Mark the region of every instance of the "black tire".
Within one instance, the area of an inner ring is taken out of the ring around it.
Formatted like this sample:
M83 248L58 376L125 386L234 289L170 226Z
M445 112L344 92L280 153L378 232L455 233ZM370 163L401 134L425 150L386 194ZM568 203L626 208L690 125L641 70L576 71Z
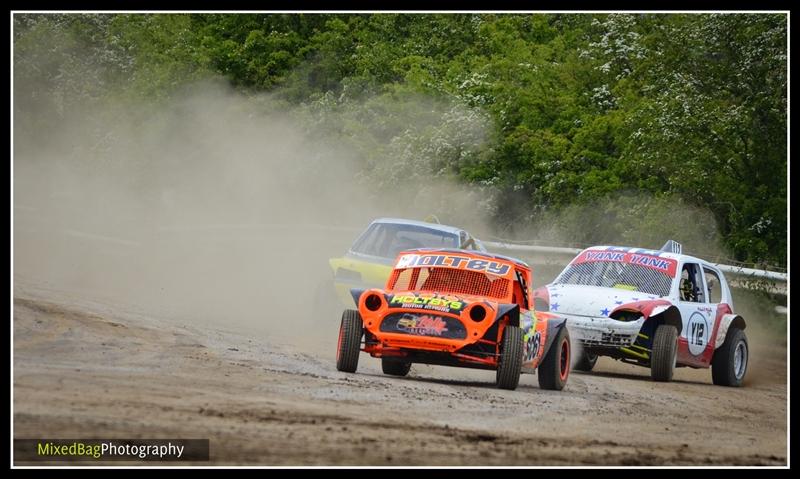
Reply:
M742 329L736 328L730 328L726 335L725 341L722 346L715 351L711 364L712 370L712 379L714 384L724 386L737 387L741 386L747 369L749 356L749 347L746 335ZM742 354L744 355L737 360L737 353Z
M411 366L410 362L382 358L381 361L383 373L390 375L403 377L409 373Z
M496 382L498 387L502 389L514 390L518 387L521 372L523 353L523 339L521 330L518 326L509 325L504 328L504 330L500 353L500 359L496 375Z
M581 354L579 359L576 363L574 367L575 370L583 371L587 372L592 371L598 359L597 355L584 350Z
M547 352L538 368L538 381L541 388L549 390L562 390L567 382L570 370L571 350L571 346L569 334L566 327L562 327Z
M676 327L672 325L662 324L656 328L654 336L651 354L651 376L653 380L663 382L671 381L676 364L677 354L677 344L678 332Z
M363 331L363 323L358 311L354 310L345 310L343 313L340 327L337 351L336 366L339 371L354 373L357 369Z

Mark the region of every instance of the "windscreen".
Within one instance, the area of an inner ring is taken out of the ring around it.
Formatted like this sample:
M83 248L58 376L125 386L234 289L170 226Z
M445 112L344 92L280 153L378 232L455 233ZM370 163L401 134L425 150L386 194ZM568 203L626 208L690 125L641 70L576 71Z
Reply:
M439 267L432 268L410 268L394 270L388 284L390 290L419 291L482 296L498 299L505 299L509 294L510 280L505 278L482 272Z
M459 244L458 235L414 225L387 223L374 223L359 239L351 249L354 253L393 259L402 251L419 248L458 248Z
M668 274L653 268L631 263L614 261L592 261L575 263L567 267L555 280L554 284L567 284L593 286L624 289L659 296L665 296L669 294L672 280Z

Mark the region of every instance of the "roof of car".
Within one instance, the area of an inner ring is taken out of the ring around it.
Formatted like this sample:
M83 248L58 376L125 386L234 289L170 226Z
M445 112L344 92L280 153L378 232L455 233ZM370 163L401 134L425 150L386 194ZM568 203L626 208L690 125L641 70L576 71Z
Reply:
M510 262L530 270L530 266L521 260L511 257L490 253L473 250L458 249L450 248L418 248L404 251L404 252L427 253L436 253L440 252L447 253L459 253L491 259L497 259Z
M371 223L380 223L397 224L418 226L430 229L449 233L457 235L464 230L451 226L439 224L405 219L384 217L386 218L380 218L376 219Z
M646 254L657 254L659 257L679 261L686 261L686 260L711 264L706 261L689 255L667 252L660 250L622 246L602 245L592 246L585 249L582 251L591 250L608 250Z

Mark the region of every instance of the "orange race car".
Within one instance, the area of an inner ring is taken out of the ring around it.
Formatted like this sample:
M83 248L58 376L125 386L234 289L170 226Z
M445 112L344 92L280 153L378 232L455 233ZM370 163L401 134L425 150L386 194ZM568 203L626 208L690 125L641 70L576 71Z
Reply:
M570 369L570 340L564 319L552 313L532 311L533 298L529 288L532 278L531 267L516 259L481 252L456 249L414 249L399 253L385 289L352 289L351 293L359 310L345 310L342 317L337 348L337 370L348 372L357 371L360 350L382 360L383 373L405 377L413 363L420 363L495 370L498 388L513 389L517 388L521 372L538 373L539 386L545 389L562 390L568 378Z

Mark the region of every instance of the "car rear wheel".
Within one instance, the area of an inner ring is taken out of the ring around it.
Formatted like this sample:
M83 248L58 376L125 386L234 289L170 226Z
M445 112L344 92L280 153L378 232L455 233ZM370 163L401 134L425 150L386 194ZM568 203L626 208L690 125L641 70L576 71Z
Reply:
M396 360L383 358L381 360L382 365L382 369L385 374L396 376L405 376L409 373L411 366L410 362Z
M723 345L715 351L712 361L712 380L715 385L738 387L742 385L743 379L747 369L749 354L748 342L745 334L743 330L738 328L733 328L728 331Z
M651 378L656 381L666 382L671 381L676 363L677 357L677 341L678 335L677 328L672 325L662 324L657 327L653 341L651 357Z
M500 354L500 360L497 371L496 378L497 386L502 389L514 390L518 387L521 372L523 349L523 339L521 330L518 326L509 325L504 328Z
M598 357L597 355L590 352L584 350L581 354L579 359L576 363L574 367L576 370L589 372L593 369L597 361Z
M562 390L566 383L570 372L571 348L569 333L566 327L562 327L544 358L538 369L538 378L539 384L542 389L555 390Z
M336 362L336 366L339 371L348 372L356 372L358 364L361 342L361 338L363 334L363 323L358 311L354 310L345 310L343 313L339 333Z

